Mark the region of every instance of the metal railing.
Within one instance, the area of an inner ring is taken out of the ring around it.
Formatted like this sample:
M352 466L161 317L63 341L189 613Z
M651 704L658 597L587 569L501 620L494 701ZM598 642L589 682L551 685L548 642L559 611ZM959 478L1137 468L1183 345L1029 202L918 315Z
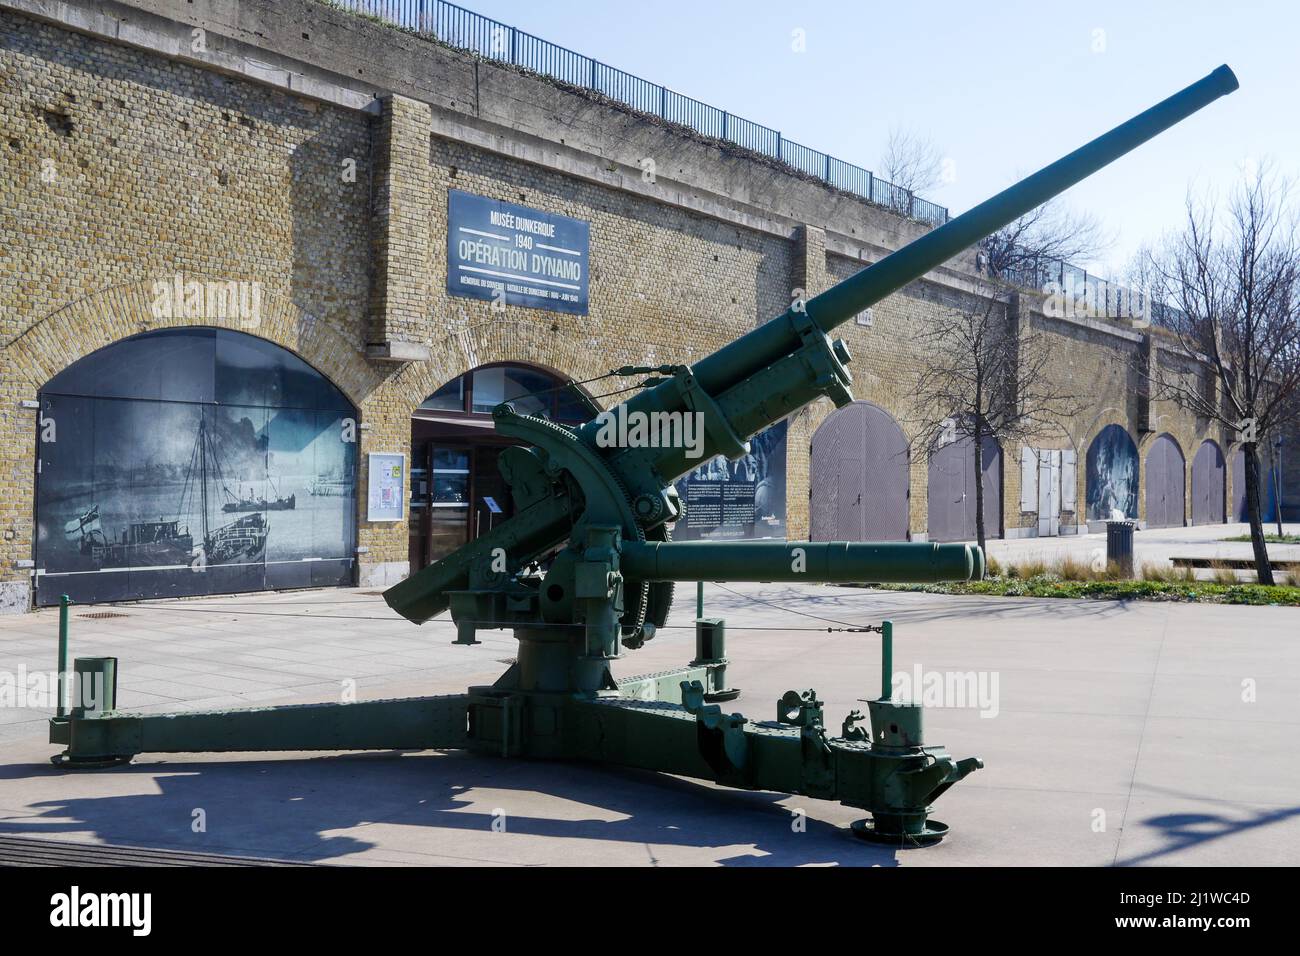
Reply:
M1175 308L1151 298L1148 294L1102 278L1060 259L1045 256L1035 259L1025 260L1004 271L998 278L1022 287L1036 289L1048 294L1049 300L1046 307L1049 312L1058 309L1071 315L1117 319L1145 319L1153 324L1172 328L1182 313Z
M788 139L781 132L628 73L518 29L443 0L324 0L324 2L435 38L448 45L595 92L637 110L778 160L801 172L902 215L936 225L949 221L949 210L881 178L870 171ZM1105 318L1148 318L1156 324L1168 324L1170 309L1136 291L1104 280L1062 260L1045 258L1019 266L1000 277L1015 284L1059 295L1068 309Z
M329 4L423 34L486 58L514 65L576 87L591 90L637 110L689 128L703 134L773 158L838 188L905 216L939 226L949 220L948 209L877 177L870 171L789 140L776 130L707 104L443 0L323 0Z

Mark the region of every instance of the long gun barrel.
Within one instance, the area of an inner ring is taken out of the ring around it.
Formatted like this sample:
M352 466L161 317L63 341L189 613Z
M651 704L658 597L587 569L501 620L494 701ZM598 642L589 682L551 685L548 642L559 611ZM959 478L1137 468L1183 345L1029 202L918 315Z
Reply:
M916 279L1224 95L1238 89L1238 80L1225 64L1198 81L827 290L804 303L802 316L796 307L711 354L692 367L694 381L704 393L719 396L799 349L807 337L799 331L804 315L820 333L826 333ZM660 384L626 401L627 410L649 412L683 410L674 382ZM745 439L807 403L797 394L790 397L799 404L775 409L768 402L762 414L755 414L752 404L732 425L733 432ZM675 448L660 455L655 463L661 476L670 481L698 465ZM729 451L711 435L703 456ZM592 440L599 425L593 422L583 427L583 438Z
M648 581L729 581L853 583L930 583L983 578L983 556L980 548L961 544L735 541L731 542L626 542L622 548L621 568L629 578Z

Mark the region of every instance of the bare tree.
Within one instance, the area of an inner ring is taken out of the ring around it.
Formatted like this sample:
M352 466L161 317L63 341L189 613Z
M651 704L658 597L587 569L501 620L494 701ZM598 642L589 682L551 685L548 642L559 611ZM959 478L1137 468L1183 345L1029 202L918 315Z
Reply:
M985 438L996 439L1004 448L1058 429L1064 431L1063 423L1079 412L1079 400L1055 382L1048 369L1053 347L1043 332L1020 326L1008 315L1010 294L1004 285L987 282L964 308L945 310L920 335L917 343L921 357L914 385L913 451L926 460L953 439L970 439L974 448L976 531L979 546L984 549L987 539L983 480Z
M1210 201L1188 198L1186 223L1151 259L1154 301L1169 306L1158 317L1183 352L1199 358L1207 366L1213 388L1160 368L1151 375L1152 396L1175 401L1196 415L1224 425L1240 439L1245 461L1246 499L1257 576L1260 584L1273 584L1261 516L1260 485L1261 473L1260 446L1292 420L1300 393L1300 245L1294 212L1289 206L1292 185L1265 166L1237 186L1222 212Z
M918 193L929 192L942 182L942 153L932 140L913 130L896 126L891 128L883 155L879 165L882 177L897 188L889 204L905 214L910 211L910 198Z
M990 276L1014 283L1040 286L1059 262L1091 258L1111 244L1099 220L1089 213L1072 210L1057 199L1053 199L1020 217L980 242L979 253L982 270Z

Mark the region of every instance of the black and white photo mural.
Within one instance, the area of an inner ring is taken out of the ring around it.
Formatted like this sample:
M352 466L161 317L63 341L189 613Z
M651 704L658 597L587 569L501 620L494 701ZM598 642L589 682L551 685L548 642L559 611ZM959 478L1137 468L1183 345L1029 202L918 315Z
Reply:
M1119 518L1137 519L1138 510L1138 458L1135 443L1123 427L1113 424L1104 427L1093 440L1088 449L1086 458L1087 520L1098 521Z
M51 605L64 593L82 603L352 583L356 532L356 410L339 389L288 350L248 334L214 328L180 328L132 336L85 357L51 379L39 394L36 518L37 602Z

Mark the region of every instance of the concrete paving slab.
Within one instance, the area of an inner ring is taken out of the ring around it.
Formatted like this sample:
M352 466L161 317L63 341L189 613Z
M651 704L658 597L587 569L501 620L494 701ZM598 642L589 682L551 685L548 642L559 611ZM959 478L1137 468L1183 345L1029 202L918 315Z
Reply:
M1293 804L1278 806L1210 800L1191 796L1182 796L1167 787L1147 795L1135 794L1121 836L1115 863L1130 866L1160 866L1194 858L1199 865L1217 867L1274 865L1278 862L1277 843L1300 847L1300 808Z
M1300 804L1295 798L1300 782L1300 762L1295 759L1296 726L1292 723L1279 724L1226 722L1216 718L1150 717L1144 729L1142 748L1133 776L1134 787L1164 788L1209 799L1288 806Z
M827 725L836 731L847 712L878 692L878 637L822 631L828 619L860 624L892 618L896 625L895 670L996 678L996 707L943 706L926 711L927 738L960 757L979 754L988 765L943 796L935 815L954 831L942 845L919 851L884 851L855 841L844 828L861 814L839 804L780 794L734 791L701 781L599 766L511 761L461 753L309 755L146 755L127 768L75 775L50 767L44 711L0 711L0 833L362 865L974 865L1037 863L1055 865L1300 863L1300 769L1290 757L1300 716L1300 612L1293 609L957 597L830 587L709 586L706 613L727 617L732 678L744 693L726 708L767 720L783 690L814 687L826 702ZM151 711L338 700L340 679L353 677L361 699L452 692L495 679L517 647L506 632L491 632L475 647L450 646L454 629L441 622L416 628L392 614L379 598L347 590L161 602L126 609L175 634L145 640L138 631L73 627L73 654L117 654L121 659L120 694ZM55 616L45 612L0 621L0 671L52 665ZM692 603L685 599L654 642L615 663L620 677L679 666L693 654ZM311 607L311 620L260 617L261 608L294 615L296 602L321 601L329 594L341 604ZM229 645L193 654L186 638L192 627ZM1245 678L1255 679L1256 703L1241 701ZM375 631L358 647L355 616ZM196 808L206 813L206 832L191 829ZM804 810L804 829L792 828L793 810Z

